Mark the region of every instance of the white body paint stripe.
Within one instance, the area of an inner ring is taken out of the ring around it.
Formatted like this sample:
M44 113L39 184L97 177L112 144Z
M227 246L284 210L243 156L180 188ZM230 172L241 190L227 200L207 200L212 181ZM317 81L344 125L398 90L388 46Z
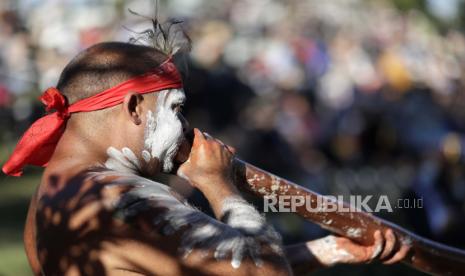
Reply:
M110 188L123 185L133 187L130 191L112 203L109 207L116 208L123 219L129 219L147 208L156 208L161 207L167 211L159 213L153 222L154 226L164 224L160 234L171 235L183 228L184 232L182 236L179 251L185 257L189 256L193 249L210 249L214 251L214 257L219 260L231 255L231 264L234 268L238 268L245 257L249 255L258 267L263 263L260 257L263 244L268 244L276 252L282 255L281 240L279 235L272 227L267 225L265 219L250 205L243 199L236 197L226 199L222 209L226 215L224 223L216 220L197 210L185 202L178 200L168 186L128 173L118 173L111 171L95 173L94 177L102 179L108 176L119 176L106 187Z

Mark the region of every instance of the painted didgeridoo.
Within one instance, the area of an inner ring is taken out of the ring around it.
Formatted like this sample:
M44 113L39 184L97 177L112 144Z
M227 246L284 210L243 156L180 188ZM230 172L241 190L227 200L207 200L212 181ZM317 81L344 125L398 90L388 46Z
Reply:
M234 162L235 182L239 189L258 197L266 197L270 198L281 196L302 196L310 201L310 208L304 206L296 206L294 213L312 222L317 224L335 234L343 236L365 245L373 245L373 235L376 230L384 231L390 227L400 241L411 245L410 255L402 262L416 269L434 275L465 275L465 251L438 243L421 237L396 225L365 212L357 210L347 211L349 205L344 205L346 210L338 211L329 210L329 205L320 204L320 208L317 208L317 202L328 202L325 197L296 184L265 171L236 158Z

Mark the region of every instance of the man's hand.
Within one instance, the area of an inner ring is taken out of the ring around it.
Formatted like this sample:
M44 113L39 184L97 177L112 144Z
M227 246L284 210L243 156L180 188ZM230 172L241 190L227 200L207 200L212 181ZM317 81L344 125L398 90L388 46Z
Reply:
M179 167L177 174L181 177L187 179L192 185L201 190L207 189L216 183L231 183L232 177L232 163L234 156L233 149L220 141L197 129L194 129L194 138L192 148L188 160ZM215 189L220 188L216 186Z
M239 193L234 185L232 176L233 172L234 149L226 145L220 141L197 129L194 129L194 138L193 143L188 160L178 168L177 175L189 181L189 183L200 190L205 195L218 218L221 217L222 200L230 196L239 195Z
M360 245L344 237L336 237L331 235L324 238L308 242L307 247L321 264L325 266L329 266L340 263L353 264L360 264L372 262L374 260L379 260L385 264L392 264L403 260L407 255L411 247L411 246L405 243L399 242L392 230L390 229L385 232L384 237L379 230L374 233L374 244L370 246L366 246Z

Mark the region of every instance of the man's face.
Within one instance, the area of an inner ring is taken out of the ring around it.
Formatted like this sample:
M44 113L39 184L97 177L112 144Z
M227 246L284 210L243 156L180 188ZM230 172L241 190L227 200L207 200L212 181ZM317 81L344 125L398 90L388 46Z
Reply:
M156 105L153 110L149 110L146 115L147 117L144 136L144 150L141 155L147 163L154 158L158 159L160 163L163 172L168 173L172 171L174 167L174 160L181 145L185 138L184 134L187 128L187 122L181 113L182 107L186 100L185 92L181 89L172 89L158 92L157 97Z
M107 168L122 172L141 174L147 177L153 177L160 171L167 173L172 172L176 163L183 163L188 157L188 152L190 148L185 138L185 133L188 126L187 122L181 113L182 107L186 99L183 89L173 89L169 90L164 90L153 94L153 98L147 96L147 101L143 101L146 106L145 121L143 128L137 127L137 131L129 131L126 136L127 141L131 141L124 147L120 149L113 147L108 147L107 152L108 158L104 164Z

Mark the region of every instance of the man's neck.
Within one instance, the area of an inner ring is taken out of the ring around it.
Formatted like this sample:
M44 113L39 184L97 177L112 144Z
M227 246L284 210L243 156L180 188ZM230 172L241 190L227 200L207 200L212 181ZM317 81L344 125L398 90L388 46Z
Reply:
M100 142L86 139L71 129L66 129L59 141L51 159L44 174L58 174L63 176L68 175L72 175L89 168L101 166L105 163L106 157L105 145Z

